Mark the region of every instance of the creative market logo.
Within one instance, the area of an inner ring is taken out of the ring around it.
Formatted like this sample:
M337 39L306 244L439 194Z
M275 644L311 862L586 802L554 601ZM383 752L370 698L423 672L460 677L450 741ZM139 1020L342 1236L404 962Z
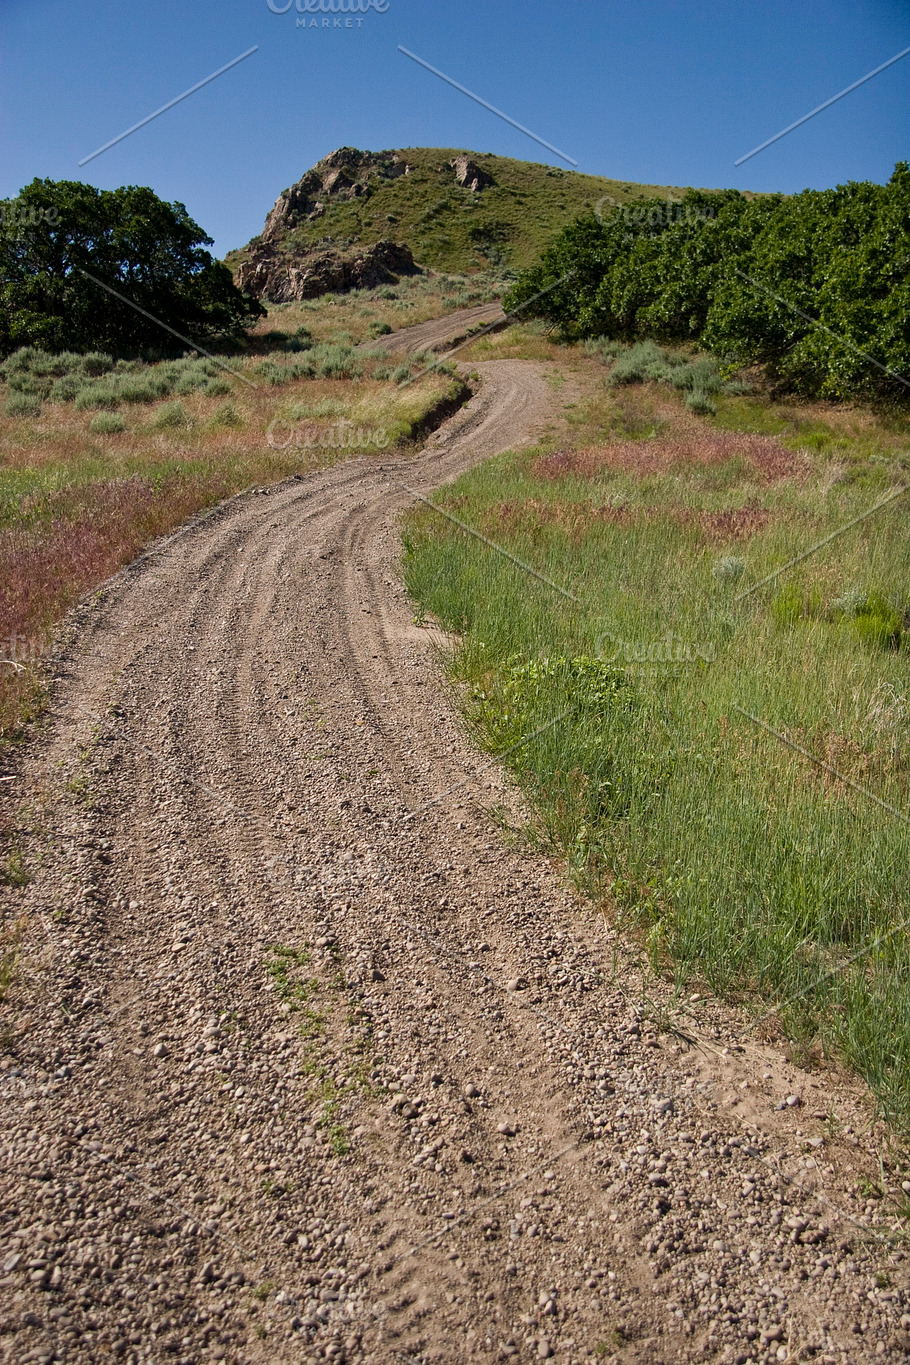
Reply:
M330 30L350 30L362 28L365 16L371 11L384 15L389 9L391 0L267 0L268 9L275 15L284 15L294 11L296 15L296 27L305 29Z

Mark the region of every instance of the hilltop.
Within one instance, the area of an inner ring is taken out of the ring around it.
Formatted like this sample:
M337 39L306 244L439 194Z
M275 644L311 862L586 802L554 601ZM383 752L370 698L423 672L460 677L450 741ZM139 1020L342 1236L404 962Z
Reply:
M243 287L266 298L311 297L320 292L385 283L416 266L464 274L497 267L519 269L536 262L542 249L561 228L583 213L650 196L681 196L683 189L620 181L493 155L446 148L412 148L375 153L344 147L324 158L279 196L259 236L226 258Z

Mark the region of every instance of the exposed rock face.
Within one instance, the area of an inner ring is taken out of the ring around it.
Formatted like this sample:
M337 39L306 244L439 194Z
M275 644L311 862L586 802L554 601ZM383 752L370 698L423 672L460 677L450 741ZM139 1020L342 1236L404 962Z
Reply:
M347 255L332 249L316 249L289 257L280 257L271 245L264 241L253 252L249 260L240 266L235 281L243 291L270 302L283 303L315 297L328 292L344 292L353 288L371 288L384 283L395 283L401 274L419 273L410 249L405 245L385 240Z
M466 155L461 155L450 163L455 170L457 183L476 193L495 184L492 177L482 169Z
M325 200L342 201L369 197L373 189L371 182L395 179L410 172L411 167L393 152L368 153L349 147L342 147L321 160L294 185L282 192L268 216L261 237L263 243L274 242L303 220L318 218L325 212Z

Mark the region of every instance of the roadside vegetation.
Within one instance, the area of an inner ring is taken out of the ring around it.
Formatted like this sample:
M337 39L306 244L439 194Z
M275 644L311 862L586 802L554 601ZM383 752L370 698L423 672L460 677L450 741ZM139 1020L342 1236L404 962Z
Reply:
M508 278L493 265L470 279L426 272L387 287L267 309L235 287L229 269L209 255L210 240L179 203L167 204L143 186L104 191L78 182L35 180L0 208L0 527L0 745L16 735L42 705L42 667L54 628L70 607L153 540L228 495L361 453L368 455L409 443L440 412L460 402L468 391L450 364L421 376L427 357L393 357L369 344L393 330L498 297Z
M556 348L537 325L484 338L468 356L527 354L554 360L553 383L563 380L569 436L487 462L434 495L440 505L513 559L424 506L405 517L403 570L420 615L433 615L451 635L448 668L473 733L512 770L536 812L528 836L565 861L580 886L636 929L656 971L673 976L680 992L706 986L751 1006L761 1036L785 1031L804 1061L823 1054L851 1064L866 1079L888 1119L910 1130L910 894L906 875L910 810L910 555L904 487L910 484L910 421L904 414L769 396L761 376L722 375L715 362L689 348L607 342ZM825 539L893 495L893 500L826 544ZM593 364L601 379L582 382Z

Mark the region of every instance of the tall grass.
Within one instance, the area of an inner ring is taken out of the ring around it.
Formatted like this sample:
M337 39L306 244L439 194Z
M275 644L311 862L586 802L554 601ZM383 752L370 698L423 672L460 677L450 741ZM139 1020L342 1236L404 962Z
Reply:
M655 968L768 1009L804 1050L815 1046L847 1060L866 1078L891 1122L910 1130L910 688L910 549L901 499L759 589L760 580L873 505L903 474L859 455L834 469L823 453L793 455L777 438L688 428L686 435L574 451L520 453L490 461L436 495L458 517L571 593L575 603L425 507L409 515L405 529L405 574L412 595L457 637L449 663L478 736L510 766L536 806L538 835L591 894L613 898L619 914L639 924Z

